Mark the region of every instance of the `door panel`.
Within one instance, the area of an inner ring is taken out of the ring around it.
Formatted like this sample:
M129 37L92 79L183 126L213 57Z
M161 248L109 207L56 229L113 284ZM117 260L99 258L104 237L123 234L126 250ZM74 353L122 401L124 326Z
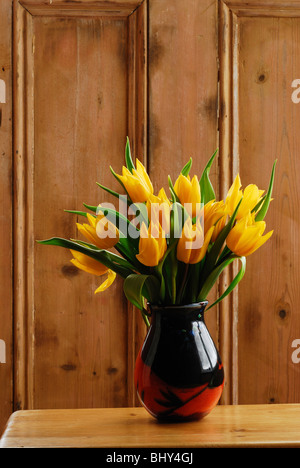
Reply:
M148 15L148 2L56 2L24 1L15 3L15 150L16 195L15 200L15 256L17 284L15 296L16 334L17 342L15 395L17 407L45 408L50 407L121 406L136 404L133 387L133 368L136 355L145 333L138 314L124 299L121 281L117 281L107 293L94 297L97 280L71 267L69 253L63 250L37 245L34 240L58 235L69 238L76 237L75 217L65 213L63 208L79 210L83 201L92 204L113 200L100 192L94 182L99 181L116 190L118 184L108 172L109 165L120 171L123 164L125 136L130 135L133 153L146 163L157 187L171 162L180 142L172 137L180 127L181 116L185 115L181 133L183 151L176 156L176 169L190 157L194 157L195 172L199 172L217 145L217 61L205 55L210 75L199 79L201 70L200 61L206 47L206 40L211 41L211 52L216 58L216 8L208 2L205 6L194 0L189 0L183 8L181 2L150 2ZM176 93L182 76L183 84L178 100L172 102L177 114L176 120L166 120L170 114L170 98ZM171 79L170 72L179 57L181 70ZM216 314L211 314L212 333L217 340ZM161 49L157 41L165 42L165 57L159 57ZM185 54L189 39L193 45L190 55ZM160 148L157 137L159 125L163 144ZM192 108L191 113L185 111L185 99ZM173 143L166 151L164 146L168 141ZM159 163L163 167L158 173L155 169ZM186 38L186 24L191 30ZM166 155L158 160L161 151ZM212 176L217 181L217 171ZM173 165L171 175L175 174Z
M16 290L17 346L16 399L18 407L46 408L51 407L124 406L133 401L132 385L127 386L128 368L142 332L136 334L137 320L124 298L121 281L117 280L107 293L95 296L99 279L79 271L70 262L72 255L63 249L38 245L35 240L53 237L79 238L75 222L84 222L75 216L65 213L64 209L81 210L83 202L93 205L106 201L115 202L96 185L96 181L115 189L120 189L109 171L109 164L119 173L123 164L126 135L131 137L133 149L145 146L145 118L143 86L146 64L143 60L145 51L144 7L131 13L139 4L118 2L118 16L113 1L110 12L98 4L82 3L81 9L68 7L65 3L55 3L54 15L48 15L50 10L39 2L24 2L16 4L15 21L17 25L15 41L16 81L16 131L15 135L16 171L19 186L16 195L16 274L19 279ZM129 5L131 16L127 17ZM138 67L137 60L144 65Z
M0 94L0 238L1 242L0 257L0 295L1 299L0 328L0 434L12 410L13 390L13 337L12 328L13 324L12 315L12 296L13 292L12 269L12 74L11 53L12 37L11 39L12 21L11 2L6 0L1 2L0 7L0 85L1 89Z
M228 183L238 169L244 186L254 182L261 188L267 189L273 162L278 158L274 190L274 199L266 219L268 231L274 229L274 235L263 248L248 259L246 275L233 296L234 324L232 347L232 355L236 354L235 393L233 397L238 403L283 403L299 401L299 366L292 361L292 342L300 336L300 323L298 311L299 295L299 196L298 183L300 168L298 159L300 114L297 105L292 100L292 82L299 77L300 64L299 59L300 3L268 2L258 6L253 1L237 5L230 1L222 3L222 21L220 27L222 32L221 91L222 124L221 129L223 161L230 150L233 156L228 171Z

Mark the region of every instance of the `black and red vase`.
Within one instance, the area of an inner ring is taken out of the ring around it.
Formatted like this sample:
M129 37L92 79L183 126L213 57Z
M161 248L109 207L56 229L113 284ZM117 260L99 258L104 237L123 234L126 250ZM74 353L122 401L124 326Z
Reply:
M217 404L222 394L224 383L224 371L219 354L205 324L204 317L204 312L207 305L207 301L184 306L159 306L149 305L151 316L151 325L144 343L137 358L135 369L135 385L140 401L149 413L160 421L182 421L200 419L209 413Z

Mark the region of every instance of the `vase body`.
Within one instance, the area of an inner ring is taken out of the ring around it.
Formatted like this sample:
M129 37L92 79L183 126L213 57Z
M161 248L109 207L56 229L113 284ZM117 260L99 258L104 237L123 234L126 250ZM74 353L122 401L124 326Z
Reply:
M144 343L136 360L135 373L135 385L139 399L150 414L161 421L180 421L200 419L209 413L217 404L221 396L224 384L224 372L219 354L205 324L204 313L207 302L203 302L184 306L149 306L152 318L150 327Z

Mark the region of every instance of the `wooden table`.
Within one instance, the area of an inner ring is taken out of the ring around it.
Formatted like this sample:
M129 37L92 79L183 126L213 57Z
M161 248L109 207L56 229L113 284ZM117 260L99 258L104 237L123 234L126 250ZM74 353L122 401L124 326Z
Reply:
M29 447L38 448L54 448L58 447L85 448L93 447L102 448L191 448L214 447L300 447L300 404L283 405L218 406L207 416L202 421L174 424L165 424L159 423L154 419L142 408L99 409L51 410L28 410L15 412L9 420L5 431L0 442L0 448L7 448Z

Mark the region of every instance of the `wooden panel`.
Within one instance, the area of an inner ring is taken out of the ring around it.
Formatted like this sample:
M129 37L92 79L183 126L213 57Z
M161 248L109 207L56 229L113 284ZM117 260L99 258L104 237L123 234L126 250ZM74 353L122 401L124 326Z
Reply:
M128 91L129 82L142 83L145 69L144 57L135 57L147 48L141 45L145 39L143 15L137 10L138 19L117 18L99 15L87 18L76 17L60 18L48 16L31 16L21 5L15 4L15 17L16 117L15 121L16 223L16 329L18 345L16 359L16 407L38 408L59 407L125 406L132 401L132 385L126 382L131 373L129 356L134 356L136 343L141 337L135 335L136 319L124 299L121 280L117 280L105 294L94 296L99 280L72 267L69 261L71 256L66 250L37 245L34 240L57 236L71 238L78 237L75 224L77 217L64 213L64 209L82 209L82 203L97 204L104 201L115 202L96 186L96 180L117 190L117 183L109 172L109 164L119 172L124 161L124 149L127 134L132 135L132 107L138 110L141 128L137 127L132 138L133 147L144 145L145 128L143 103L136 103L138 92ZM136 67L137 59L144 67ZM133 32L133 23L140 26Z
M61 17L66 16L97 16L101 13L101 16L119 16L128 17L144 0L106 0L102 1L96 0L93 1L89 0L72 1L64 0L20 0L20 4L31 14L35 16L57 16Z
M292 362L292 341L300 337L300 321L298 312L299 294L298 280L299 274L299 201L298 176L300 169L298 158L300 113L297 105L292 102L292 81L299 77L300 63L299 58L300 2L291 2L286 6L285 2L273 1L271 6L268 1L258 6L253 2L239 2L242 9L228 2L222 5L221 41L222 53L221 79L222 85L222 132L225 144L223 156L225 166L228 153L232 149L233 159L228 165L227 182L238 169L244 186L254 182L261 188L267 188L273 161L278 158L273 202L266 219L268 230L274 229L274 235L267 245L248 259L246 276L240 284L236 297L236 309L238 303L237 347L238 357L237 394L239 403L277 403L298 402L300 398L299 383L299 365Z
M2 83L2 88L0 108L0 217L0 237L1 241L0 260L0 286L1 308L0 333L1 346L0 367L0 434L12 410L12 371L13 367L12 354L12 349L13 345L12 338L12 164L11 160L12 148L12 77L11 54L11 39L12 19L11 0L3 0L0 5L0 79Z
M208 159L218 146L218 74L217 51L217 3L212 1L184 0L151 0L149 6L149 156L149 168L156 191L163 186L168 194L168 174L175 181L185 163L193 156L193 164L191 174L200 176ZM218 343L218 307L207 313L207 325L217 345ZM216 159L211 172L212 180L218 192L218 163ZM216 288L211 296L211 301L216 294Z

